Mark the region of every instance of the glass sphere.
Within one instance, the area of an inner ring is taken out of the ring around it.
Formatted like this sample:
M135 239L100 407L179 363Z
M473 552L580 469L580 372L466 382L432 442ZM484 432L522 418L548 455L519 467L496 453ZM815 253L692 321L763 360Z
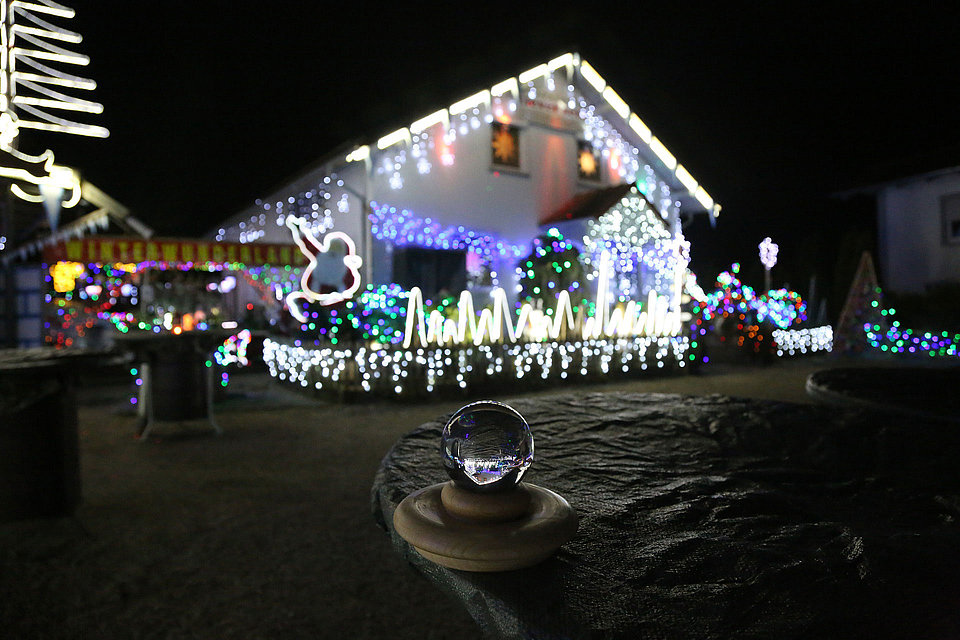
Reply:
M504 403L492 401L480 401L465 406L458 410L443 428L440 446L443 463L448 474L458 486L472 491L483 492L501 491L516 486L533 461L534 443L529 426L520 413Z

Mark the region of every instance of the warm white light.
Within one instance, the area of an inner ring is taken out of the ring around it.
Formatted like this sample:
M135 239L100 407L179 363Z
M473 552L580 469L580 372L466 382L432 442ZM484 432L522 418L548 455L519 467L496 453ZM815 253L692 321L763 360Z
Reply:
M68 50L64 46L82 43L81 35L48 22L40 15L71 19L75 15L73 10L50 0L28 2L17 1L0 3L0 40L3 44L0 56L0 111L17 118L17 129L33 129L96 137L108 137L108 129L72 121L49 113L49 109L64 111L100 114L104 108L98 103L73 97L51 87L92 91L97 86L93 81L70 74L55 68L59 64L86 66L90 61L88 56ZM9 133L0 136L3 148L12 146Z
M650 144L650 148L662 162L666 165L668 169L673 170L676 168L677 164L676 158L671 154L657 137L652 137Z
M631 114L629 118L629 125L640 137L643 141L649 145L651 142L652 135L651 131L639 117L635 114Z
M405 127L384 136L378 140L377 145L378 149L383 149L403 141L410 139L410 131Z
M608 86L603 90L602 95L607 101L622 118L627 119L629 114L629 108L625 102L622 99L611 87Z
M683 166L678 164L676 168L675 175L681 183L691 194L695 193L698 185L697 181L692 176Z
M10 10L12 10L20 8L39 13L43 13L60 17L69 18L73 18L75 14L74 10L68 7L56 4L52 2L48 5L38 4L31 2L27 2L20 0L13 0L10 4Z
M714 202L711 196L704 190L702 186L699 186L695 193L695 197L702 206L709 211L714 209ZM719 211L717 208L716 215L718 215Z
M479 345L484 342L516 342L523 338L534 341L557 340L565 329L572 332L578 332L568 291L560 291L554 308L550 314L527 303L521 305L514 325L506 292L499 287L491 292L492 310L484 308L477 319L471 292L461 292L455 319L447 316L435 309L426 317L423 311L423 296L419 288L413 287L408 298L403 347L410 348L416 336L421 346L435 344L439 346L472 344ZM670 311L668 300L651 291L644 311L639 313L639 305L631 300L624 309L618 307L611 313L608 306L612 302L606 276L599 285L596 306L597 316L586 319L582 329L583 339L596 339L601 337L672 336L680 333L681 323L679 310ZM609 270L610 255L603 253L600 264L600 273L606 274Z
M438 124L442 124L446 127L449 126L449 119L447 109L441 109L431 114L412 123L410 127L410 132L413 134L418 134L432 126Z
M360 287L361 281L359 269L362 265L362 259L356 253L355 242L344 232L328 232L320 242L314 235L306 219L294 216L286 217L285 225L291 230L294 241L309 261L301 278L301 290L292 292L286 298L288 308L292 315L301 322L306 322L306 318L296 301L306 300L324 305L336 304L352 297ZM317 265L316 255L328 252L333 240L339 240L347 246L347 252L343 259L343 263L347 268L352 280L346 290L323 294L310 289L310 280ZM312 247L307 247L308 242Z
M65 74L61 76L46 76L28 72L16 71L11 74L11 77L15 82L30 81L79 89L92 90L97 87L96 82L90 79L82 78Z
M547 64L541 64L518 75L518 80L520 84L524 84L549 74L549 70Z
M89 101L75 100L71 102L67 100L67 96L48 89L42 92L55 97L52 99L18 95L13 98L13 104L18 105L31 105L68 110L99 114L103 112L103 108L101 104ZM41 90L41 88L38 84L34 89ZM22 85L34 83L23 82Z
M14 25L13 30L15 33L26 34L58 40L74 44L78 44L82 42L82 38L79 34L54 27L44 22L51 29L43 29L20 24Z
M81 198L81 187L79 177L73 169L60 165L55 165L53 152L48 150L38 156L28 155L11 148L2 149L24 163L30 165L37 165L34 173L25 168L0 166L0 176L17 181L9 187L12 193L23 200L38 203L45 201L43 195L26 192L17 182L27 183L35 185L39 188L52 187L60 189L68 194L66 198L62 200L61 207L68 208L75 206ZM6 119L7 113L0 117L0 128Z
M456 115L478 106L483 105L488 105L490 101L490 91L484 90L462 100L456 102L449 107L449 114Z
M516 78L512 77L497 84L491 88L490 92L492 96L497 97L501 96L508 92L512 92L516 97L519 93L518 86Z
M572 65L574 61L574 57L572 53L567 53L550 60L547 64L548 69L552 71L558 68Z
M370 149L368 145L362 145L349 153L345 158L346 162L362 161L368 158L370 154Z
M580 71L583 78L600 93L607 86L605 81L593 68L587 61L582 60L580 64Z

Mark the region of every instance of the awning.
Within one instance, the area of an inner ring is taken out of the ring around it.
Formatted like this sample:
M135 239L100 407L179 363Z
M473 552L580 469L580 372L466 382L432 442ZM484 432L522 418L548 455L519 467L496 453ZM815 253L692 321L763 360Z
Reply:
M630 190L634 186L631 184L622 184L609 187L601 188L577 194L558 209L539 220L540 225L553 224L576 219L587 218L598 218L620 201Z

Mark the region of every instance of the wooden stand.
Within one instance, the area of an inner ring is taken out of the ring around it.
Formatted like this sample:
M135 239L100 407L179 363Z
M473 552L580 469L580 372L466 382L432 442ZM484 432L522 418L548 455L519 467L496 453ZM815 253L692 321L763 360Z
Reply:
M529 567L546 559L575 534L578 526L577 516L567 501L556 493L535 485L522 483L515 489L504 493L478 494L459 488L451 481L424 488L411 494L401 502L394 514L394 527L398 534L428 560L449 568L481 572L504 571Z

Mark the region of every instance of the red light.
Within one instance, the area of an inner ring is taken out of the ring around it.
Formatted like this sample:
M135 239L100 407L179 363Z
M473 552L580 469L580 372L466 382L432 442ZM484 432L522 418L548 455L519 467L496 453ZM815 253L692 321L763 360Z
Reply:
M253 305L252 303L248 303L246 306L247 310L253 310Z

